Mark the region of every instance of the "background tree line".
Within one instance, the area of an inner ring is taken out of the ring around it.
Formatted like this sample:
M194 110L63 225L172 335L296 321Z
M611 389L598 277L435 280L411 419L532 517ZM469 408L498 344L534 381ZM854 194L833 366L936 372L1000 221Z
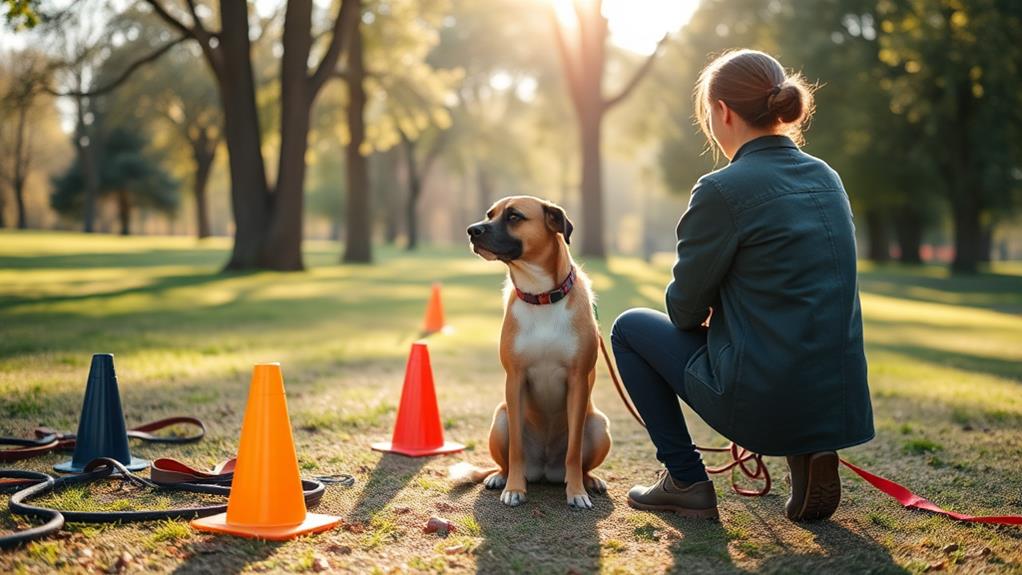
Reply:
M493 200L511 192L543 195L566 204L579 223L579 251L594 258L622 248L645 253L671 247L671 231L693 181L716 165L692 122L691 88L708 57L737 46L764 49L819 82L818 109L805 149L831 163L846 181L868 258L916 263L951 253L953 270L970 273L994 254L1009 255L1022 193L1022 4L1008 0L702 0L687 25L666 35L649 55L617 48L600 0L560 3L543 0L339 0L328 6L305 0L251 3L240 0L138 0L134 2L3 0L10 36L32 39L0 58L0 225L105 229L131 234L133 228L234 237L229 268L303 269L301 242L308 236L341 240L344 262L370 262L374 240L416 247L421 238L453 238Z

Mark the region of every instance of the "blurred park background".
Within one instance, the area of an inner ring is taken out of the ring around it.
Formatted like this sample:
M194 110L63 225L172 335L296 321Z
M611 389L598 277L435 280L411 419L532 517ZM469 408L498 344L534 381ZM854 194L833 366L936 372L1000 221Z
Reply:
M842 174L856 213L863 258L938 263L968 274L992 260L1022 259L1022 6L1009 0L430 0L392 0L209 2L198 0L4 0L7 24L0 38L0 227L234 238L229 268L301 269L303 239L337 240L345 262L371 262L374 246L462 243L465 228L497 197L532 193L564 204L578 227L578 251L589 257L620 253L645 257L673 247L673 229L695 179L716 166L693 122L691 92L697 73L713 54L741 46L766 50L819 85L817 115L807 135L807 151L825 159Z

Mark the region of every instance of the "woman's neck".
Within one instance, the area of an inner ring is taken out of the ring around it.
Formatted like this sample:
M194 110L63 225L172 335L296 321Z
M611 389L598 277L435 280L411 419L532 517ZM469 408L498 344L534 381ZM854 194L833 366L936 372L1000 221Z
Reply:
M777 128L763 129L748 128L740 133L736 133L735 137L729 149L723 151L728 160L732 160L737 153L746 143L765 136L786 135Z

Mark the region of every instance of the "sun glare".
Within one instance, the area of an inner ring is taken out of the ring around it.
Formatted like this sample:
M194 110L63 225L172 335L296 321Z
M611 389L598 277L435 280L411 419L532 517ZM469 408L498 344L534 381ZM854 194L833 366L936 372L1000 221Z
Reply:
M609 22L610 40L613 44L627 50L642 54L650 54L664 33L676 31L687 23L698 6L700 0L603 0L602 12ZM570 27L574 27L577 23L573 5L575 0L552 0L559 21ZM592 0L577 0L581 2L587 2Z

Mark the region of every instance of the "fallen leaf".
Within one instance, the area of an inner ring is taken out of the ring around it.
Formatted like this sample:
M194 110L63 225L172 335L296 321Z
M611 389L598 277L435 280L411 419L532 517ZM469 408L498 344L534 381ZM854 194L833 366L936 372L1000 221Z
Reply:
M942 550L945 554L949 554L959 550L959 545L956 543L951 543L944 546Z
M456 531L455 526L447 519L433 516L429 519L424 529L424 533L437 533L444 537L449 533Z
M316 557L313 562L312 568L314 572L319 572L328 571L330 568L330 564L325 558L321 557Z

